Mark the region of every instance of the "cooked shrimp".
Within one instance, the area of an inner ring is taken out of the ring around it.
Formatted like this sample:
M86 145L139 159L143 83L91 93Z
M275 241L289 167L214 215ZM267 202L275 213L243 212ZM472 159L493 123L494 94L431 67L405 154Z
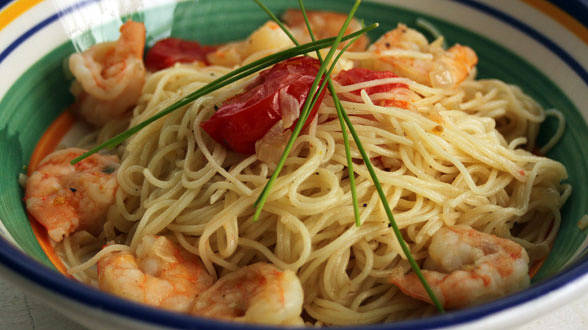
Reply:
M197 256L192 255L178 247L175 243L163 236L145 236L137 247L135 256L129 251L111 253L101 258L98 262L98 281L100 289L115 295L138 302L180 312L188 312L196 296L213 284L213 278L206 271Z
M46 228L51 239L58 242L76 230L86 230L97 235L103 223L103 219L109 207L114 201L114 196L118 185L115 172L119 163L118 157L95 154L74 165L69 164L71 160L83 154L85 150L74 148L69 148L52 153L42 160L38 167L27 180L26 185L25 200L27 208L31 215Z
M303 292L301 285L295 273L289 270L280 271L273 266L265 263L257 263L240 269L221 278L209 289L197 298L192 311L193 314L203 316L245 322L269 324L279 324L288 325L303 324L300 315L302 310Z
M333 12L323 11L308 11L307 14L311 28L316 39L320 39L337 36L348 15ZM285 12L282 18L293 34L300 43L305 43L311 41L301 10L290 9ZM349 50L354 51L364 51L369 43L369 38L364 34L350 46ZM357 31L362 28L361 22L353 18L344 34L347 35ZM346 43L342 43L339 48L343 47Z
M208 54L207 59L211 64L223 66L231 66L240 65L246 58L255 53L262 52L264 56L281 49L294 46L293 42L289 38L276 23L269 21L256 30L244 41L229 43L221 47L214 52Z
M69 68L77 80L72 86L72 91L77 97L79 112L84 119L94 125L100 126L111 120L125 116L130 108L136 104L142 90L145 80L145 69L142 58L145 41L145 28L143 24L132 21L128 21L120 27L120 38L116 41L97 44L82 53L73 54L69 59Z
M445 308L458 308L474 305L506 295L528 287L530 283L528 272L529 259L526 250L515 242L484 233L465 227L451 227L440 229L433 237L429 250L429 258L425 263L425 269L421 271L437 297ZM432 303L420 281L414 273L402 276L393 276L389 279L406 294L417 299Z
M476 53L469 47L458 44L446 50L441 47L441 39L430 44L422 34L399 23L397 28L386 33L368 48L368 52L375 53L378 57L362 61L362 66L376 70L391 71L402 77L406 77L425 85L442 88L451 88L456 86L468 76L477 63L478 59ZM414 52L413 54L404 54L390 55L385 52L394 50Z

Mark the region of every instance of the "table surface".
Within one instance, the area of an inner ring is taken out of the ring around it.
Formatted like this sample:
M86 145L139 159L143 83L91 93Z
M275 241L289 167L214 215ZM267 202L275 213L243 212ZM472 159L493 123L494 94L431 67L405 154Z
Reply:
M25 329L46 329L79 330L86 328L68 319L47 306L37 298L24 293L12 284L1 278L0 279L0 329L12 329L16 330ZM588 329L588 294L583 297L548 314L515 329L517 330L533 330L537 329L548 330Z

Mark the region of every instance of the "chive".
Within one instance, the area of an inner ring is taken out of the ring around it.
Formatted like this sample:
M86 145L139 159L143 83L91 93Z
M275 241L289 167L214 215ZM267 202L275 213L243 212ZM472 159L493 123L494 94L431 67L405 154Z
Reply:
M344 111L329 74L329 76L327 76L329 89L336 107L338 117L344 143L350 187L355 222L358 227L361 225L355 180L354 166L352 160L348 135L341 112ZM310 24L304 4L302 0L298 0L299 5L312 41L316 40ZM340 51L339 55L335 61L336 62L346 49L362 35L358 35L354 39L350 40L346 46ZM317 49L316 53L320 62L324 62L320 53Z
M328 47L335 42L338 38L328 38L309 43L295 47L270 55L239 68L215 80L194 92L188 95L162 110L153 116L106 141L71 161L72 165L105 148L113 148L123 142L128 138L153 122L181 107L188 104L197 99L231 83L250 75L276 63L295 56L300 55L319 49ZM372 25L345 37L341 40L347 40L366 32L372 30L377 27L377 23Z
M316 77L311 87L307 98L296 125L281 157L272 175L266 184L260 195L254 204L256 209L252 220L256 222L268 197L269 192L285 163L287 157L292 148L294 143L310 113L311 107L314 102L309 102L311 96L316 100L321 93L317 93L317 85L325 72L327 64L329 63L335 52L339 43L343 40L343 36L351 20L361 1L362 0L356 0L356 1L343 25L331 47L330 51L327 55L325 60L320 67ZM332 68L334 68L335 63L333 63ZM323 86L327 80L323 81Z
M345 121L353 137L360 152L376 188L381 201L389 220L389 225L393 230L408 260L411 267L421 282L430 298L439 311L443 313L445 311L432 290L411 253L395 221L387 199L378 178L366 152L361 143L360 139L339 99L329 76L326 76L329 83L329 88L337 109L337 113L341 126L346 150L347 162L352 165L348 166L350 170L350 184L352 188L352 197L354 192L355 184L352 180L354 174L353 171L347 134L343 122ZM272 13L257 0L253 0L261 6L280 27L282 27L294 43L298 45L298 43L295 39ZM315 40L304 5L302 0L298 0L299 6L302 12L308 30L312 40ZM359 225L358 204L355 196L353 201L356 220L356 224ZM351 40L339 54L334 63L347 47L349 47L360 35ZM317 55L320 61L324 61L317 50ZM368 206L364 202L363 207Z
M342 114L344 110L338 97L333 97L335 104L344 142L347 163L349 180L353 206L355 222L358 228L361 224L360 220L359 207L356 189L354 168L350 150L349 138ZM329 84L329 90L334 89L332 86L332 81Z
M364 162L373 181L389 221L389 226L393 228L393 230L402 249L406 256L411 267L421 282L432 301L439 311L443 313L444 309L421 272L420 268L413 257L396 223L382 187L366 152L362 145L358 135L345 111L342 113L345 121L363 158Z
M365 151L357 134L347 114L340 101L329 77L329 87L336 106L339 119L341 123L346 122L360 152L376 188L381 201L384 207L389 220L389 224L393 229L396 236L413 270L421 282L434 304L440 312L444 312L443 306L440 303L424 277L419 267L411 253L398 227L394 218L385 194L374 170L368 155ZM302 0L298 0L310 34L313 42L315 39L311 29ZM347 141L346 147L346 151L348 159L348 163L351 163L350 153L348 152L349 144ZM354 201L354 209L358 216L358 212L357 198ZM342 131L344 138L346 137L346 132L343 126ZM349 47L354 40L347 43ZM320 54L317 49L317 53L320 59ZM360 219L356 218L357 224ZM351 180L353 173L350 173Z

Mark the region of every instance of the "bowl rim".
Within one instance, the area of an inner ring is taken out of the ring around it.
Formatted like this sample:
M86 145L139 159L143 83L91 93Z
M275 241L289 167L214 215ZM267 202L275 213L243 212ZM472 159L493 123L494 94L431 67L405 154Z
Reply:
M481 2L477 2L472 0L452 0L467 6L468 6L490 15L495 18L498 19L520 31L537 41L552 52L569 66L583 81L588 86L588 70L585 68L570 54L560 46L547 37L539 31L525 23L508 14ZM576 14L578 19L588 14L588 6L585 11L578 11ZM579 21L582 26L586 27L588 22L581 23L584 21ZM557 0L554 2L566 2Z
M2 238L0 242L0 262L10 270L54 293L92 308L98 306L102 309L119 316L161 326L187 328L197 326L214 329L219 327L249 329L260 328L256 325L231 323L185 315L158 309L119 298L67 278L60 274L47 268ZM530 303L551 292L578 283L582 284L582 288L578 287L575 294L579 296L583 288L588 288L588 281L579 281L588 278L588 258L584 257L556 275L525 290L486 304L462 310L420 319L384 324L361 326L368 329L432 328L463 325L469 322L478 321L488 316ZM553 52L568 65L588 84L588 72L578 63L563 49L531 27L507 14L482 3L469 0L453 0L459 3L476 8L524 32ZM45 24L50 23L51 16L23 34L33 34ZM0 4L0 10L16 0ZM84 0L85 5L102 0ZM586 13L570 14L577 18ZM9 45L17 48L18 43ZM552 1L556 4L564 1ZM342 328L353 328L353 326L346 326Z
M227 329L258 329L260 325L233 323L176 313L152 307L116 297L66 277L56 271L51 270L30 257L7 241L3 237L0 241L0 263L12 271L32 282L52 292L91 308L99 308L121 317L144 322L154 325L176 328L193 328L197 326L207 329L216 329L220 326ZM588 258L584 257L558 274L527 289L506 297L481 305L420 319L415 319L391 323L361 326L362 329L414 329L437 328L464 325L510 309L514 307L521 307L526 303L534 301L537 297L544 296L553 291L580 283L583 287L588 288L588 281L579 281L583 278L588 279ZM574 292L576 296L584 292L581 287L574 287ZM358 326L343 326L342 329L351 329Z

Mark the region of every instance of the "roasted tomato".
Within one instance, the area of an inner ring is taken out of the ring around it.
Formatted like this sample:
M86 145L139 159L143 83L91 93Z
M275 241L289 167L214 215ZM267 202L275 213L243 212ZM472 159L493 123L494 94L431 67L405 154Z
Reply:
M353 69L342 71L336 76L335 80L344 86L379 79L399 77L393 73L388 71L375 71L363 68L353 68ZM387 84L370 87L365 90L369 94L385 92L398 88L409 88L405 83L392 83L391 84ZM360 89L352 92L357 95L360 95Z
M308 57L295 57L279 63L264 71L248 86L244 92L229 99L223 104L211 118L200 125L213 139L234 151L245 154L253 154L255 150L255 143L262 138L276 124L283 118L283 123L293 123L285 128L293 129L301 111L311 86L318 72L320 65L318 60ZM311 122L316 114L324 95L324 89L315 105L312 109L304 127Z
M394 92L394 97L389 99L377 101L375 104L385 106L394 106L408 109L410 101L418 97L415 93L410 90L406 84L402 83L391 83L364 88L369 96L377 93ZM398 77L394 73L387 71L375 71L363 68L353 68L353 69L342 71L334 78L338 83L344 86L350 85L373 80ZM361 89L350 92L356 95L360 95Z
M158 41L147 53L145 60L145 64L148 70L153 71L161 70L171 66L177 62L188 63L196 61L200 61L205 64L209 64L206 59L206 55L211 52L215 51L218 47L212 46L204 46L195 41L190 41L174 38L167 38Z

